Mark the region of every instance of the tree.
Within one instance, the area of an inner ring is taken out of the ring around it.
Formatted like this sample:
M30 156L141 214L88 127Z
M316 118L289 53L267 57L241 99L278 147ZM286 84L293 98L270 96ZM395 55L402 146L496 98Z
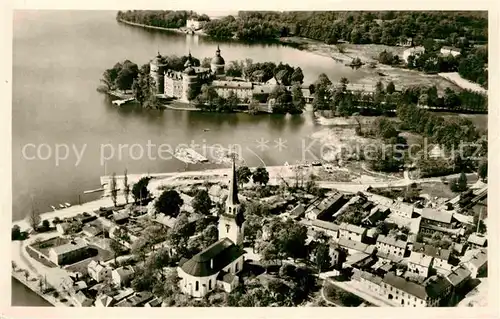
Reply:
M239 182L240 187L241 189L242 185L249 182L252 175L252 173L250 169L246 166L239 166L236 172L238 182Z
M115 207L117 206L117 196L118 192L116 179L116 175L117 174L113 173L110 182L110 195L112 200Z
M143 198L144 199L145 199L149 198L150 194L148 189L148 185L151 178L149 177L142 177L138 182L133 185L132 190L132 195L136 204L139 200L142 205Z
M458 190L461 191L465 191L467 188L467 178L465 173L463 172L462 171L457 182Z
M111 240L109 246L113 253L114 257L114 264L117 265L117 256L118 256L122 253L123 249L121 244L117 241L115 240Z
M48 230L50 229L50 225L49 220L46 219L42 221L42 227L44 230Z
M248 109L249 114L255 115L256 114L259 112L259 102L257 101L258 100L252 99L249 104Z
M228 111L233 111L238 108L238 106L240 102L239 98L237 96L234 91L231 90L229 93L227 98L225 102L226 102L225 104Z
M296 67L293 72L291 76L291 82L298 82L302 84L303 82L304 76L301 68L300 67Z
M155 208L157 213L165 213L165 214L173 217L177 217L180 212L180 208L184 203L183 199L182 199L177 191L170 189L166 190L160 195L155 204Z
M135 78L137 78L139 71L137 64L131 62L127 60L122 64L122 68L118 73L115 81L117 88L123 91L125 91L131 89Z
M486 158L485 160L481 161L481 162L478 169L478 174L480 178L484 181L487 179L488 173L488 163Z
M206 189L201 189L199 190L198 190L194 198L193 197L192 206L195 212L204 215L209 215L210 213L211 208L213 207L213 203Z
M31 227L36 231L41 221L41 219L39 214L34 208L32 204L32 208L29 217L29 222Z
M150 246L146 239L142 237L140 237L135 241L133 243L131 249L131 253L137 256L144 262L146 261L146 257Z
M269 181L269 174L265 167L258 167L252 174L252 180L254 183L258 183L261 185L266 185Z
M314 252L314 262L317 268L318 272L321 272L327 270L331 265L331 258L329 254L329 247L327 244L323 243L319 243L316 248Z
M14 225L12 228L12 232L11 239L13 240L17 240L21 238L21 231L19 226L18 225Z
M302 113L305 107L305 100L300 85L296 84L294 84L291 91L292 97L292 101L293 109L291 113L295 113L299 114Z
M393 82L391 81L387 84L386 91L389 94L391 94L395 92L395 86Z
M127 205L129 203L130 187L129 183L128 182L128 178L127 171L126 168L124 172L123 187L123 191L126 202Z

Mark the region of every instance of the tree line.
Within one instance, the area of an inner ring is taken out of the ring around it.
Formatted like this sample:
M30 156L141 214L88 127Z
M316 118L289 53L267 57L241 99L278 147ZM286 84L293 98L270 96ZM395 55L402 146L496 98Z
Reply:
M200 15L192 11L162 11L140 10L117 11L116 20L123 20L134 23L157 27L168 28L181 28L186 26L187 19L191 18L196 19L199 21L210 21L209 17L205 14Z
M208 22L205 27L207 34L214 37L235 37L247 40L273 39L282 36L294 35L327 42L334 44L341 40L348 41L355 44L379 44L394 45L409 38L413 38L413 44L420 45L425 38L440 39L450 45L458 45L464 41L487 41L488 36L487 29L488 21L486 12L444 12L440 11L428 12L404 11L383 11L343 12L325 11L321 12L307 11L274 12L240 11L236 17L228 16L222 19Z

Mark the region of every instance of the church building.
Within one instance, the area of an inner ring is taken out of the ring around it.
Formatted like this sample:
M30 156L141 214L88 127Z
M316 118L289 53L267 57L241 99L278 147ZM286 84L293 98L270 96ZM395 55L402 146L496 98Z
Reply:
M230 292L239 285L239 280L238 274L243 268L245 251L243 250L244 228L244 218L240 202L238 196L238 191L235 164L233 160L231 178L229 185L229 192L224 213L219 216L218 233L218 241L188 260L184 258L180 261L178 268L178 274L181 279L179 283L182 292L193 297L201 298L217 287L224 289L226 292Z

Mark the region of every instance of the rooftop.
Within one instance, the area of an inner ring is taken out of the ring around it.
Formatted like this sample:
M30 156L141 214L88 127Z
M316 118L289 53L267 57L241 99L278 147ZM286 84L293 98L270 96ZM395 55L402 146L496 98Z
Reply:
M316 219L311 222L311 224L312 226L325 229L334 231L338 231L340 226L331 222L324 221Z
M387 244L391 246L400 247L398 248L406 249L407 242L399 239L394 238L396 237L391 237L383 235L379 235L377 238L377 243L383 243Z
M422 285L398 276L391 272L389 272L384 276L383 281L388 284L411 295L416 297L422 300L427 300L427 298L435 299L441 297L448 287L451 285L448 280L444 280L443 278L431 277L425 281Z
M474 233L469 236L467 241L470 243L481 246L485 246L487 239L485 236Z
M252 89L254 85L250 82L229 81L226 81L216 80L212 82L213 87L218 88L235 88L248 89Z
M363 234L366 230L366 228L359 226L354 225L343 222L342 224L341 222L340 228L341 230L345 230L358 234Z
M223 238L188 260L183 260L179 263L179 267L185 272L193 276L202 277L211 275L216 273L229 264L244 254L244 250L237 246L228 238Z
M468 278L471 274L471 273L466 267L462 266L458 266L449 273L446 278L448 279L453 286L457 286L458 285Z
M438 247L432 246L432 245L415 242L412 250L415 252L420 252L426 255L444 260L448 260L450 256L451 252L451 250L447 249L442 249Z
M453 214L445 211L441 211L431 208L423 208L421 214L422 218L423 218L444 223L451 223Z
M87 247L87 243L82 240L76 240L69 243L59 246L51 248L51 250L55 252L57 255L61 255L67 253L77 250L86 248Z
M410 256L408 260L409 263L411 263L419 265L427 268L430 267L432 261L432 257L419 252L417 252L413 251Z

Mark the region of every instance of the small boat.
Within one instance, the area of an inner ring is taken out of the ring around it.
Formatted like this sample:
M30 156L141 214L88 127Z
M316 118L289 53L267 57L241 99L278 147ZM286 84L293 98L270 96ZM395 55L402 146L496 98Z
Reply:
M59 204L59 207L62 208L66 208L63 204Z
M64 204L66 207L71 207L71 204L67 202Z
M206 128L202 130L205 132L210 131L210 129Z
M49 206L55 211L56 209L57 208L52 205Z

